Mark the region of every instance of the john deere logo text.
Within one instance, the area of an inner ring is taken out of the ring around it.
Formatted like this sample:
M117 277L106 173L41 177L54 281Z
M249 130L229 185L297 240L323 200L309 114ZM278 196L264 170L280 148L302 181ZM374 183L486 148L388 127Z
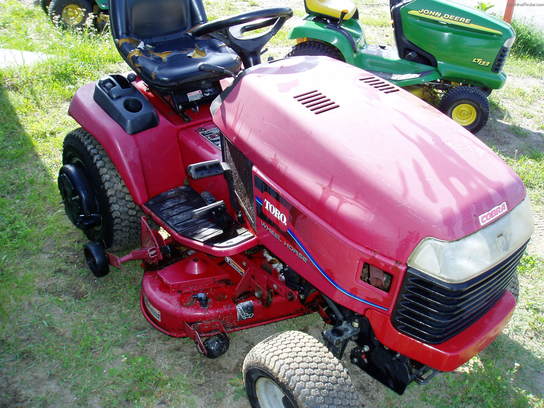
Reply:
M431 10L425 9L422 9L418 10L419 15L425 16L429 16L437 18L466 24L470 24L471 20L471 19L443 13L438 11Z
M485 225L489 223L497 218L501 215L508 211L508 208L506 202L503 202L490 210L484 213L479 216L479 221L481 226Z
M501 31L480 25L472 23L471 19L454 15L444 13L437 11L425 9L421 9L417 10L412 10L408 11L408 14L427 19L458 26L500 35L502 35Z

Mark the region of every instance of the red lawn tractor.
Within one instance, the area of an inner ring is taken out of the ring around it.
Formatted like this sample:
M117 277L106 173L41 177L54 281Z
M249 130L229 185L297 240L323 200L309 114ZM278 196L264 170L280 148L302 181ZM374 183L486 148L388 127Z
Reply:
M144 271L139 305L150 325L170 336L192 338L201 354L213 359L227 352L230 332L317 312L330 327L322 333L324 345L305 333L289 331L262 341L246 356L243 369L247 393L253 407L358 407L361 403L340 360L349 348L350 361L401 395L410 382L425 383L437 372L454 370L492 342L510 318L516 303L516 268L532 232L533 222L525 188L515 173L487 147L459 125L409 93L369 73L327 57L297 57L266 63L259 61L264 46L292 14L289 8L273 8L208 22L201 0L118 0L111 3L111 29L116 46L134 73L108 76L78 89L68 112L82 126L66 136L58 182L68 217L92 241L83 248L90 270L98 277L130 260L140 260ZM139 248L121 257L111 253L140 244Z

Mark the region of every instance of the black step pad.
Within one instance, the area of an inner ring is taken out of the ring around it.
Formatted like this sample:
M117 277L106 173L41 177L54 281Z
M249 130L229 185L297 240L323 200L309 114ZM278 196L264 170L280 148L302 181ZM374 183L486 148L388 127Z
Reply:
M214 219L212 212L208 212L203 216L197 215L199 209L208 205L200 195L189 186L181 186L162 193L147 202L146 206L175 231L185 237L201 242L206 242L224 233L222 228ZM222 206L222 212L224 212L224 206ZM215 210L214 213L220 210Z

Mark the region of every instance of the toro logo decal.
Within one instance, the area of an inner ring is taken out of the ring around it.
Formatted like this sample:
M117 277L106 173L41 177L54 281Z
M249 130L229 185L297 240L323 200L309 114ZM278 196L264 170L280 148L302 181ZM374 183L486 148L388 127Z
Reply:
M263 198L262 210L265 215L284 231L288 231L289 221L289 217L288 213L284 207L275 199L271 197L268 193L264 193Z
M506 202L502 202L502 203L498 205L490 210L484 213L479 216L479 221L481 226L485 225L491 222L509 210L508 209Z

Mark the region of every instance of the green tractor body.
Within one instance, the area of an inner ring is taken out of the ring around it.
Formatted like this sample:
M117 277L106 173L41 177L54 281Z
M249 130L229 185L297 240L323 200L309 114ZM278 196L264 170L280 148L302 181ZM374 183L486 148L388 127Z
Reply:
M109 0L95 0L96 5L102 10L108 10L109 8Z
M302 23L291 31L290 38L298 41L291 54L298 55L308 54L301 45L305 42L312 41L334 47L345 62L359 67L403 87L411 87L425 85L441 91L447 91L455 87L463 86L473 96L480 92L477 97L486 101L490 90L502 88L507 77L502 69L516 35L509 24L476 9L443 0L391 0L390 5L396 43L396 47L390 47L368 44L356 12L349 18L344 18L349 12L349 7L337 11L341 16L335 15L329 10L326 15L315 11L312 3L326 3L331 0L305 0L307 15ZM487 119L487 112L476 112L485 116L483 123L468 123L470 118L457 116L453 111L454 107L447 106L442 109L465 127L474 132L480 129ZM488 105L475 108L488 111Z

